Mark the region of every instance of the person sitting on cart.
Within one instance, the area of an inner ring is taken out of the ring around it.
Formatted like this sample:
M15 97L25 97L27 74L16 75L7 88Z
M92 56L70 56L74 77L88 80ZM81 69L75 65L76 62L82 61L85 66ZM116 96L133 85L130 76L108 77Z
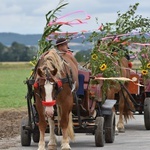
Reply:
M66 55L68 56L66 57L71 57L71 58L76 65L78 65L77 61L73 55L73 53L72 55L73 51L71 51L69 47L68 46L68 40L65 38L58 38L55 45L57 50L61 53L59 54Z
M55 45L57 49L58 50L63 53L67 53L72 55L72 54L73 50L72 52L68 46L68 42L66 38L58 38Z
M82 68L81 66L77 61L73 55L71 50L70 50L68 46L68 42L66 38L58 38L55 45L57 49L60 53L60 54L65 55L69 55L66 57L71 57L72 60L73 58L73 61L78 65L78 69L79 71L81 67ZM84 75L79 73L78 75L79 83L79 87L76 93L78 97L79 96L84 96L84 77L85 79Z

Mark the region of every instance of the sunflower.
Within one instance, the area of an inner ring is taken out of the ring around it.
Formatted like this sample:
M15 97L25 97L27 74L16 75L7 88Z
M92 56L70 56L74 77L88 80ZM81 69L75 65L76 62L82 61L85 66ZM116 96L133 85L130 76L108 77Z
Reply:
M95 54L94 54L90 57L94 60L97 60L98 58L99 57Z
M148 63L147 66L148 69L150 69L150 63Z
M142 75L147 75L148 74L148 70L142 70Z
M107 67L107 65L105 64L103 64L99 67L101 71L104 71Z

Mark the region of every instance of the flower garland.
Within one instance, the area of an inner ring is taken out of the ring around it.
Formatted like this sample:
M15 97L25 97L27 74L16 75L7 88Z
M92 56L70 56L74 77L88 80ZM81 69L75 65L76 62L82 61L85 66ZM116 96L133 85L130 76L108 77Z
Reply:
M141 73L143 78L146 79L150 78L150 47L145 46L143 47L142 47L140 52L138 54L138 59L139 59L141 63L140 70L141 68Z
M101 75L102 76L107 78L112 77L118 77L121 75L121 71L120 60L124 57L125 57L127 50L126 52L126 47L123 45L122 44L124 41L120 39L120 41L116 41L112 40L102 41L99 43L99 40L95 45L92 51L91 56L90 63L93 77L94 76L99 76L100 73ZM108 80L104 80L103 82L102 91L102 103L105 101L106 97L106 93L108 88L115 86L116 85L112 84L113 81ZM92 80L91 83L92 84L98 84L100 83L96 80ZM117 79L115 82L118 82Z
M126 50L125 52L125 47L124 47L117 42L113 42L111 43L108 41L103 41L99 46L96 44L91 54L91 58L90 62L92 71L92 74L95 75L102 74L103 77L117 77L120 73L120 72L117 66L119 65L119 62L121 58L125 56Z

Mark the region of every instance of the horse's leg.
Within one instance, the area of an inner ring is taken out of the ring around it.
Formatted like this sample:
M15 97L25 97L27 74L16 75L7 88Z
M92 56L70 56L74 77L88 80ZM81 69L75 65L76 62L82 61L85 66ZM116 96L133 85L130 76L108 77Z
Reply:
M45 150L45 141L44 136L45 138L45 131L47 126L47 122L45 121L45 117L44 119L40 119L40 115L39 118L39 125L40 137L38 145L38 150ZM44 118L44 115L43 116Z
M62 118L60 122L60 126L62 130L62 137L61 146L61 150L71 150L71 148L69 144L69 138L68 131L67 130L69 129L67 129L69 121L69 116L66 116L69 114L64 114L60 117Z
M63 135L61 143L61 150L71 150L71 148L69 144L69 140L67 132L67 128L62 128L62 133Z
M71 150L71 148L69 144L69 136L71 140L72 139L74 138L74 135L72 123L72 113L69 111L72 109L69 109L68 105L67 108L68 106L67 110L65 105L64 105L62 106L61 107L61 115L60 126L62 130L62 137L61 146L61 150Z
M54 120L53 120L50 118L48 118L49 127L50 131L50 137L48 145L48 149L55 150L57 145L56 142L56 137L54 131L55 127Z
M119 93L119 119L117 125L118 131L121 132L125 132L124 125L123 113L124 109L124 98L121 90Z
M36 107L38 112L39 118L39 125L40 137L38 145L38 150L45 150L45 141L44 136L45 138L45 132L47 125L47 123L45 119L44 111L42 105L38 100L36 103Z

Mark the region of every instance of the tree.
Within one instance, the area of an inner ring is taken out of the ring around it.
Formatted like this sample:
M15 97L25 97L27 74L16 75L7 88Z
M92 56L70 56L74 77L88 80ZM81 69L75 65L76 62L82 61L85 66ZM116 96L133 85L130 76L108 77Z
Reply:
M0 43L0 61L30 61L36 54L36 48L25 46L24 44L16 43L18 42L13 42L11 46L9 47L7 47Z
M0 44L0 61L4 60L3 59L3 53L6 51L7 47L1 43Z
M78 62L85 62L89 61L91 50L82 51L84 50L80 51L75 54L75 58L76 58Z

